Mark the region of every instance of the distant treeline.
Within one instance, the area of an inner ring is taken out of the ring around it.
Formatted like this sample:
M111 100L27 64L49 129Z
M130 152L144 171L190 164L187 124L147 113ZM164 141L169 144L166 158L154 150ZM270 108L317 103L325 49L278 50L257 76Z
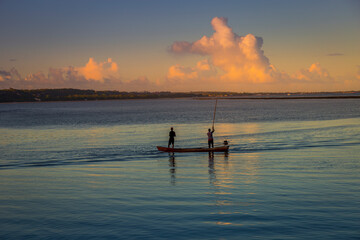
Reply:
M46 89L26 90L8 89L0 90L0 102L25 102L48 101L75 101L98 100L105 100L128 99L144 99L167 98L175 98L198 97L232 96L234 93L223 93L219 92L215 93L197 92L180 93L166 92L131 92L109 91L82 90L76 89Z
M134 99L145 99L168 98L187 98L189 97L203 99L218 97L232 99L290 99L313 98L360 98L360 91L346 92L332 92L310 93L246 93L224 92L169 92L165 91L161 92L131 92L109 91L82 90L78 89L43 89L29 90L5 89L0 91L0 102L25 102L48 101L75 101L98 100Z

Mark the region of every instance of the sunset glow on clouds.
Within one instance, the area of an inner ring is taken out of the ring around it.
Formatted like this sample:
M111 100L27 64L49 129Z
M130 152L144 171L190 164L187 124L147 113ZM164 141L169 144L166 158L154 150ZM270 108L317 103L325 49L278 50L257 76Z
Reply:
M204 36L206 26L198 27L199 18L188 20L186 24L181 23L182 28L175 28L173 21L167 29L164 24L156 29L162 34L149 33L143 28L144 34L139 31L129 31L129 25L121 26L128 32L120 32L111 47L101 41L108 38L106 34L100 35L104 38L96 38L93 33L92 29L88 30L91 34L82 40L91 42L95 37L95 45L85 49L85 53L80 54L75 64L70 62L80 46L75 46L75 53L66 54L66 60L60 61L58 46L62 46L62 42L48 46L45 51L57 51L58 55L45 55L48 59L39 58L36 50L29 54L28 59L21 62L16 59L22 59L11 55L1 60L7 67L0 66L0 88L16 88L20 89L43 88L73 88L107 90L136 91L232 91L242 92L247 91L253 92L266 91L278 92L283 91L315 91L356 90L360 89L360 62L355 62L356 55L345 51L340 43L339 48L331 48L319 57L309 57L304 53L300 62L299 51L310 52L305 48L314 45L316 49L320 44L315 42L315 38L298 50L298 44L302 42L304 35L298 37L292 44L285 34L292 26L271 35L274 39L264 37L266 30L261 30L251 22L242 22L238 19L230 24L226 17L213 17L206 20L208 28L212 27L212 32ZM29 67L33 59L42 62L42 70L36 69L37 63ZM277 46L276 50L263 43L268 40ZM161 47L153 51L154 42L161 42ZM187 34L187 28L192 29L192 34ZM186 36L184 41L177 41L182 36ZM155 29L158 25L149 23L147 26L151 25ZM290 47L298 51L288 52ZM260 36L254 35L251 31L258 32ZM140 21L138 27L146 23ZM323 29L315 29L317 34ZM163 18L158 24L165 23ZM150 39L146 34L153 34ZM35 45L41 50L42 45ZM338 69L336 64L343 64ZM242 28L250 25L248 30ZM283 51L285 45L289 48ZM348 63L342 63L347 58ZM345 66L347 70L340 71ZM72 26L68 24L65 29ZM113 17L118 17L117 12ZM98 31L105 30L101 27ZM109 28L114 33L113 28Z
M182 41L173 43L171 47L171 51L176 54L194 54L209 57L208 65L208 69L214 69L211 76L207 75L208 80L215 86L229 86L234 91L240 91L249 86L260 91L275 91L278 89L285 90L286 86L293 91L305 90L309 88L310 83L315 85L317 90L326 89L334 89L341 86L340 82L334 80L329 71L323 68L318 62L311 64L309 68L305 69L301 69L292 74L281 71L272 65L262 49L263 39L252 34L248 34L244 36L237 35L228 25L226 18L214 17L211 22L214 32L210 37L204 36L198 40L193 42ZM205 79L201 75L202 70L195 67L186 67L178 64L170 67L167 76L169 79L176 80L183 82L187 79L189 83L196 84L196 81L204 83Z
M111 60L113 59L109 58L106 62L102 62L98 63L92 58L90 58L88 62L84 67L80 67L75 70L87 80L91 80L98 81L103 83L106 79L112 79L117 77L118 73L118 67L116 63Z
M244 36L239 36L233 32L231 28L227 24L227 19L216 17L212 19L211 23L215 33L211 37L204 36L200 39L192 43L186 42L175 42L170 49L175 53L184 53L197 54L209 56L214 67L218 68L225 73L219 76L221 80L229 81L250 82L261 83L274 81L273 75L274 69L270 64L268 59L261 48L263 41L261 37L256 37L251 34Z
M62 68L50 68L47 74L40 72L29 74L25 77L23 79L15 68L14 68L9 71L0 71L0 86L3 86L22 89L23 88L27 89L44 88L69 88L92 89L106 90L113 89L126 89L126 91L141 91L148 90L155 91L158 85L157 83L151 82L146 76L140 76L135 79L122 79L117 63L116 63L110 58L102 62L97 62L94 58L90 58L84 66L76 67L71 66Z
M179 81L186 80L195 80L201 77L202 78L208 77L216 73L214 69L209 63L207 59L205 59L198 62L197 63L195 67L185 67L178 64L171 66L168 70L167 79L176 80L181 80Z
M70 87L79 88L100 87L110 82L116 82L117 80L118 71L117 64L110 59L104 62L97 63L93 58L90 58L87 64L83 67L72 67L72 66L61 68L49 68L48 73L38 72L29 74L25 77L23 79L15 68L14 68L9 71L4 71L0 72L0 75L3 79L1 83L3 85L15 88L59 88Z
M314 63L307 69L305 69L301 70L294 75L295 78L300 80L309 81L325 82L330 83L333 79L329 74L327 70L323 69L320 65L320 63Z

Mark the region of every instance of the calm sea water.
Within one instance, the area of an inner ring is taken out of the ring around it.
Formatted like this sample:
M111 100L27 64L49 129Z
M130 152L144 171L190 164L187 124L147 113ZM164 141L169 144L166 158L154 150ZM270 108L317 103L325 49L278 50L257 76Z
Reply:
M180 153L172 154L157 152L156 145L167 146L169 128L173 126L177 135L175 144L179 147L206 146L206 130L211 127L214 107L214 100L166 99L158 100L29 103L0 104L0 239L360 239L360 101L356 99L262 100L218 100L215 130L215 144L227 139L231 145L229 153Z

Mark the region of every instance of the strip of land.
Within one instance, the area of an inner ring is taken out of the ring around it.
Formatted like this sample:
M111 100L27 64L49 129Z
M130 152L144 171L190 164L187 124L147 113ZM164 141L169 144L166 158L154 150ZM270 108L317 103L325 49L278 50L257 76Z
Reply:
M258 97L260 96L252 97L221 97L221 99L237 100L241 99L246 100L244 99L250 100L248 99L255 100L266 100L277 99L282 100L301 99L336 99L355 98L360 98L360 96L352 95L354 96L312 96L308 95L306 96L294 96L278 97L274 97L270 96L266 97ZM205 97L203 98L194 98L200 100L210 99L214 99L214 97Z
M30 102L53 101L73 101L108 100L131 99L146 99L169 98L193 98L203 100L216 98L229 99L250 99L254 100L261 99L327 99L352 98L360 98L360 91L334 92L301 93L247 93L225 92L169 92L165 91L159 92L132 92L110 91L80 90L82 89L38 89L30 90L8 89L0 90L0 102L4 103L9 102Z

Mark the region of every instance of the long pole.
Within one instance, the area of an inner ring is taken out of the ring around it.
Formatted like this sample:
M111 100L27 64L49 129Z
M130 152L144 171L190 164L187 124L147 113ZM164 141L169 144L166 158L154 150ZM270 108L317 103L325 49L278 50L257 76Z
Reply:
M214 129L214 125L216 112L217 102L218 99L216 99L215 107L214 111L213 120L212 128Z

